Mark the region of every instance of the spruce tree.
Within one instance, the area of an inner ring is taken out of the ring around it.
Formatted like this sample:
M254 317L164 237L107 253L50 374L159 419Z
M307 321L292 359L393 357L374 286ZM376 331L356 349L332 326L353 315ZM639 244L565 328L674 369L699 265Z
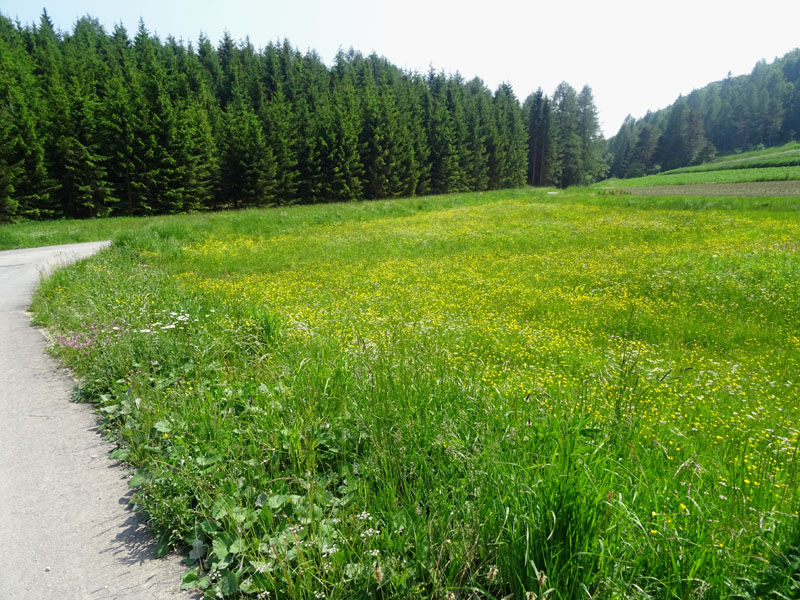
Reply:
M180 212L183 208L184 190L181 184L184 178L185 165L178 163L177 122L172 100L168 94L166 70L156 54L159 41L151 37L142 22L133 43L141 85L141 93L135 105L138 110L135 142L138 147L134 153L142 160L135 176L141 195L141 208L146 214L171 213Z
M636 123L634 118L630 115L628 115L621 126L617 134L610 140L608 149L611 159L609 166L609 176L620 178L624 177L630 163L632 151L637 140L636 135Z
M143 212L141 205L136 172L142 158L136 155L138 143L136 133L139 129L137 121L138 116L134 109L131 88L125 84L124 65L110 78L106 85L106 96L97 116L98 138L101 154L107 158L106 166L107 178L114 191L114 196L120 200L115 209L115 214L135 215Z
M34 64L22 46L6 38L10 30L10 23L0 16L0 221L8 221L20 218L39 218L52 216L51 197L53 186L46 173L42 133L37 122L42 122L44 109L37 85L33 77Z
M295 124L294 126L298 133L295 153L298 158L298 166L297 191L298 201L302 203L312 203L324 200L322 194L325 184L324 180L323 163L325 150L322 146L318 133L317 123L312 117L312 112L306 99L301 97L294 105Z
M184 191L183 209L187 211L196 211L214 208L214 193L218 186L219 174L218 152L207 113L199 101L191 98L177 108L177 161L182 165L180 186Z
M425 122L428 92L424 82L419 75L413 75L408 79L403 87L404 93L400 102L401 113L404 117L405 125L411 146L411 154L406 159L405 173L409 177L403 194L409 196L426 194L430 191L431 179L430 147L428 133Z
M332 125L327 158L324 162L324 169L328 183L328 192L332 201L358 200L363 198L362 179L364 170L361 161L359 149L359 137L361 124L360 103L351 76L339 81L334 89L331 111Z
M654 164L654 160L659 143L660 133L656 127L647 122L642 122L638 127L638 131L636 135L636 141L630 154L630 162L624 173L624 177L637 177L649 173L660 170L659 166Z
M464 81L458 73L454 77L447 79L445 90L447 101L447 108L453 124L453 147L456 157L457 169L452 178L450 191L466 191L470 189L469 172L472 166L471 155L468 142L468 131L464 93Z
M300 143L296 126L296 121L290 104L283 94L282 89L278 89L268 100L263 95L260 107L260 116L265 140L272 152L276 165L275 199L278 204L291 204L297 200L299 171L298 166L297 149Z
M17 219L19 207L19 197L17 191L17 186L25 169L22 153L23 142L20 138L16 125L15 107L11 97L12 93L4 68L0 72L0 222L9 222Z
M494 134L492 96L490 91L484 84L482 80L475 78L466 85L466 100L465 117L467 133L467 149L469 160L466 166L466 178L468 189L475 191L482 191L488 189L489 183L489 152L487 146L488 141Z
M272 205L275 200L275 189L276 167L274 156L264 137L260 121L245 97L243 89L239 82L235 81L232 93L232 99L227 108L223 122L223 134L220 145L220 192L222 201L237 208Z
M526 134L523 123L521 109L511 87L507 84L502 84L495 93L494 104L495 120L497 124L493 149L489 162L489 188L497 188L518 187L525 184L527 159L526 152Z
M428 133L428 143L430 150L430 188L433 193L448 193L457 188L462 179L452 116L448 110L445 91L445 75L435 73L431 70L428 79L430 91L426 97L426 118Z
M394 135L394 159L393 164L396 175L395 179L396 183L392 194L399 196L411 196L415 195L421 171L415 148L417 135L421 132L421 126L418 120L417 105L412 101L408 80L396 80L391 85L391 92L394 108L396 112Z
M580 117L577 93L568 83L562 82L554 92L553 100L558 129L558 138L560 174L556 181L557 185L564 187L580 184L584 178L584 167L582 163L583 150L579 129Z
M390 126L386 118L386 112L383 105L384 101L373 76L371 66L365 63L361 75L362 117L360 128L359 142L361 151L360 158L363 169L364 194L367 199L374 199L388 196L389 175L391 167Z
M600 128L597 110L595 106L592 92L589 86L585 84L578 97L578 132L581 142L581 162L582 170L581 183L586 184L591 183L602 177L607 172L607 165L604 158L605 144L600 132Z

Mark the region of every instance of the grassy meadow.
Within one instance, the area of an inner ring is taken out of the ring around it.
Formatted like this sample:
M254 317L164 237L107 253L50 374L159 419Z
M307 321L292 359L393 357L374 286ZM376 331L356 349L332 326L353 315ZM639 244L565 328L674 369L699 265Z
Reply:
M784 599L800 597L800 549L798 448L800 432L800 221L797 203L784 199L647 198L527 189L501 192L157 218L136 223L110 221L91 235L114 238L114 246L45 280L33 301L36 320L53 332L53 351L74 369L80 381L77 398L97 403L108 436L118 444L112 456L132 465L133 499L160 539L159 553L173 547L188 556L183 586L201 588L208 598L613 599ZM35 224L0 229L0 239L20 246L37 231ZM56 225L44 239L61 242Z
M721 156L710 162L698 165L685 167L664 172L668 174L713 171L735 169L789 166L800 166L800 143L792 142L781 146Z
M610 179L594 183L592 188L604 193L623 193L641 196L746 197L754 198L771 197L800 198L800 144L793 142L783 146L724 156L708 163L631 179Z
M777 167L743 168L731 168L709 171L674 172L664 173L629 179L610 179L592 185L596 188L635 188L641 186L664 186L702 184L719 184L776 181L793 181L800 180L800 167Z
M679 173L701 172L740 169L778 167L788 167L800 165L800 149L766 155L736 159L732 158L728 160L703 164L674 170L666 172L670 174Z
M646 185L626 188L627 192L639 196L690 196L702 198L723 196L745 198L779 197L793 200L796 204L800 204L800 180L780 181L769 181L726 183L707 183L672 185Z

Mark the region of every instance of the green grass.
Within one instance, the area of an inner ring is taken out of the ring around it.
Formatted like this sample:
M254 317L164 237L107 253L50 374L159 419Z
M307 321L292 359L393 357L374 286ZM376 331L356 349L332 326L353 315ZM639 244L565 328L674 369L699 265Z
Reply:
M96 241L110 239L122 231L133 228L146 227L156 219L119 217L112 219L32 221L16 224L0 224L0 250Z
M97 403L117 457L134 466L134 501L163 543L188 553L185 585L203 588L207 597L290 598L455 598L646 599L796 598L800 587L797 464L800 369L800 222L796 204L783 199L659 198L520 190L506 192L160 218L103 232L117 242L94 258L58 272L43 284L34 301L35 317L56 334L53 350L80 376L80 398ZM15 238L22 245L37 229L31 225Z
M714 171L742 169L789 166L796 166L800 165L800 149L782 152L781 154L773 154L761 156L756 156L748 158L735 158L723 161L706 163L705 164L682 168L664 172L664 175L671 174L703 172Z
M210 230L247 234L298 228L321 223L336 223L342 220L366 220L385 217L410 215L420 211L437 210L457 203L467 205L487 203L499 197L527 195L525 190L502 191L417 198L400 202L392 200L344 204L334 203L323 208L319 206L297 206L265 211L257 209L183 215L131 218L125 217L79 220L30 221L17 224L0 224L0 250L116 239L121 236L128 238L133 235L190 238L197 232L204 236Z
M743 152L720 156L714 159L713 163L720 163L755 157L760 157L777 154L800 149L800 142L790 142L784 145Z
M664 173L698 172L700 171L748 168L759 166L790 166L794 164L800 153L800 142L790 142L784 145L746 152L736 153L718 157L708 163L672 170Z
M788 181L772 181L733 183L666 185L661 185L630 187L624 188L625 193L640 196L672 196L708 198L717 196L738 197L762 200L769 197L784 198L790 203L797 204L800 200L800 180L792 180ZM751 199L751 204L755 203Z
M748 168L708 171L650 175L638 178L624 179L611 179L599 182L591 187L596 188L624 188L646 186L729 183L800 180L800 167L767 167L765 168Z

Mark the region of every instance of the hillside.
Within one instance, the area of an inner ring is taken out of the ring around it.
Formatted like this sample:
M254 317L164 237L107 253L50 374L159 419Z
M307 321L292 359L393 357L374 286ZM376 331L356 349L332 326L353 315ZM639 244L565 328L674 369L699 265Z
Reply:
M791 142L782 146L755 150L750 152L736 153L719 157L709 162L698 165L680 168L664 172L664 174L716 171L731 169L735 170L753 168L800 166L800 143Z
M758 62L750 74L727 78L680 97L669 107L646 115L641 119L628 118L614 137L609 140L609 177L634 177L703 163L713 159L715 155L749 151L760 147L784 144L793 140L800 134L800 48L770 63Z
M800 144L792 142L783 146L724 156L703 164L635 178L619 179L614 178L597 183L593 187L602 190L606 193L619 191L629 194L653 196L687 196L800 197Z

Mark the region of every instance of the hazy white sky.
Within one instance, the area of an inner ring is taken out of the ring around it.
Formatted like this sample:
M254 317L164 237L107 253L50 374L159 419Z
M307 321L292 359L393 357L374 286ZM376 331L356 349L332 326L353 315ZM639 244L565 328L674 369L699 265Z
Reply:
M43 5L31 0L2 0L0 12L25 23L36 22L45 6L57 27L68 31L79 16L90 14L109 29L121 21L133 36L141 16L152 33L195 41L201 31L216 42L226 28L235 40L247 36L259 48L274 40L286 38L302 51L314 48L329 65L340 47L381 54L400 67L426 72L431 64L437 70L461 73L467 80L479 75L493 91L503 81L509 82L521 100L541 86L549 95L563 79L579 89L587 82L593 89L605 136L614 135L627 114L637 117L671 103L680 94L725 77L729 71L736 75L750 72L759 59L773 60L800 45L800 0L761 0L752 3L739 0L568 0L492 1L410 0L387 2L380 0L268 0L259 2L242 0L126 0L52 0Z

